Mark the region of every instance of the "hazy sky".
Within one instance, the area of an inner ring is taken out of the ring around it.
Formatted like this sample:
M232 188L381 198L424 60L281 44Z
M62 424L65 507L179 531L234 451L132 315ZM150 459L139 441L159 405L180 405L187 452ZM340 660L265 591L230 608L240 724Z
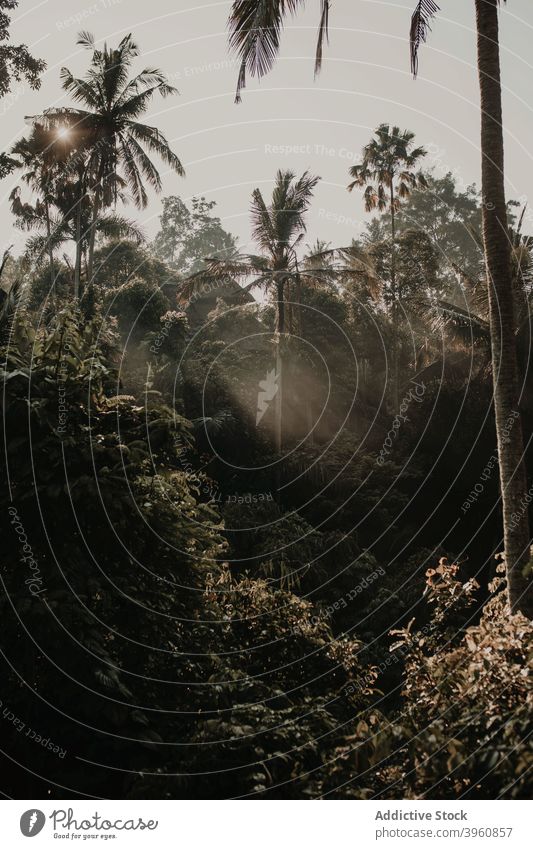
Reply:
M89 55L75 44L79 29L91 30L98 41L115 42L131 31L143 50L138 65L156 65L165 71L180 91L180 96L154 101L147 119L163 130L187 169L185 180L163 171L164 194L178 194L186 199L198 193L216 201L225 227L237 235L244 250L249 246L249 198L256 185L268 194L277 168L309 169L322 177L309 218L308 242L320 237L339 245L348 243L365 221L360 194L347 193L348 169L379 123L390 122L415 131L418 142L430 150L426 165L435 164L438 174L451 169L464 185L479 180L479 118L473 0L441 0L443 10L422 53L418 81L413 81L409 71L408 36L410 17L415 0L333 0L330 41L321 76L313 81L313 61L319 1L308 0L305 12L289 22L283 40L281 57L272 73L260 83L251 79L239 107L233 103L237 70L227 48L226 21L231 3L184 0L94 0L21 0L12 22L13 41L25 41L48 65L39 92L15 84L12 94L0 102L3 150L25 132L24 115L37 113L50 105L70 104L60 87L59 70L65 64L76 74L83 74ZM501 15L508 194L518 198L533 197L533 171L531 158L533 66L529 58L533 41L533 0L509 0ZM17 178L10 177L1 186L3 243L11 242L12 219L7 206L7 196ZM157 232L161 200L154 196L149 208L139 215L148 237Z

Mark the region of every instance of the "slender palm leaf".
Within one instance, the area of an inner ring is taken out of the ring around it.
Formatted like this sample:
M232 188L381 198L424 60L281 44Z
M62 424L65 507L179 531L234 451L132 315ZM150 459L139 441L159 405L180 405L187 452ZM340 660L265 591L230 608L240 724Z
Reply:
M289 14L294 15L304 4L304 0L234 0L229 19L229 39L230 47L237 55L240 60L236 97L236 103L241 101L241 91L246 85L247 74L260 78L270 71L279 53L281 36L285 19ZM315 74L320 71L322 60L324 42L328 36L330 0L322 0L315 59Z

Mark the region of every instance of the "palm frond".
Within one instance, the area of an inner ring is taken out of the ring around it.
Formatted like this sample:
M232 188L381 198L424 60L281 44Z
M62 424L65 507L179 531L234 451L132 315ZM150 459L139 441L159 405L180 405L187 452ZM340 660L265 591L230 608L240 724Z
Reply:
M134 157L137 165L148 183L155 191L159 192L162 187L161 178L158 171L153 163L144 150L131 133L127 141L128 148Z
M74 77L68 68L62 67L60 71L60 77L63 89L68 92L78 101L94 108L98 108L100 103L98 92L90 83L83 79Z
M321 0L321 13L319 27L316 50L315 63L315 76L320 72L322 64L323 54L323 45L329 41L329 22L330 0Z
M178 156L172 151L164 134L154 127L136 122L127 121L127 125L130 135L134 137L137 141L146 145L150 151L158 154L162 161L174 170L181 177L185 176L185 170Z
M121 137L120 141L121 155L121 161L124 167L128 181L128 185L133 195L134 201L138 208L146 208L148 199L135 158L134 154L130 147L127 139Z
M123 100L120 104L120 113L123 118L132 120L145 112L150 102L156 93L161 93L162 84L158 83L147 88L142 91L138 91L128 98ZM165 95L169 93L173 93L172 87L168 86L164 87Z
M142 228L134 221L125 217L115 214L107 214L102 216L97 220L96 227L97 231L108 238L121 238L131 240L141 244L147 239Z
M212 416L206 416L193 419L192 421L194 428L197 432L203 432L211 438L215 438L223 433L230 434L235 430L237 423L234 413L230 410L226 409L222 409Z
M41 267L48 259L50 249L54 250L68 242L72 235L65 222L60 222L54 228L50 236L43 234L37 234L31 237L26 241L24 253L24 257L38 267Z
M24 287L21 279L18 277L8 291L0 289L2 297L0 301L0 332L4 338L8 335L13 322L20 308L24 301Z
M410 39L411 69L414 76L418 74L418 54L421 44L426 42L427 36L431 28L431 21L440 10L440 8L434 0L419 0L411 18Z
M155 89L164 97L173 94L179 94L178 90L169 84L167 79L163 72L156 68L146 68L128 82L116 99L114 107L120 110L126 102L136 95L140 93L141 89L146 88Z
M78 35L77 44L86 48L87 49L94 50L95 46L95 42L94 35L87 31L81 31Z
M432 328L436 331L444 330L453 335L464 344L471 345L490 345L490 330L488 322L484 320L469 310L443 300L439 300L429 305L428 314L432 316Z
M304 5L304 0L234 0L229 19L229 39L230 49L236 53L240 59L240 65L235 102L241 101L241 91L246 85L247 73L260 78L267 74L271 69L279 52L281 32L286 14L293 14L299 7Z
M252 234L254 239L264 251L268 251L272 250L276 240L276 236L269 210L263 198L261 191L257 187L252 194L251 214L252 228Z

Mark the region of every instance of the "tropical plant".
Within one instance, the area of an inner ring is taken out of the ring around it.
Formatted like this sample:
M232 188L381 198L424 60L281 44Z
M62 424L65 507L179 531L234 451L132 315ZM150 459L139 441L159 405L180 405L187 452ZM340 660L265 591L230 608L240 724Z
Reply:
M23 201L21 186L16 186L10 193L11 209L17 219L17 225L23 229L32 230L37 229L45 231L45 238L42 244L42 256L48 256L50 280L50 291L54 289L54 250L63 240L58 234L65 231L65 223L62 215L57 215L59 185L64 178L64 169L70 153L69 147L55 130L35 122L29 136L21 138L11 149L10 154L13 158L13 167L22 170L22 180L36 196L35 204Z
M353 165L350 169L350 176L354 178L347 188L351 192L355 187L364 188L365 210L369 212L377 208L381 212L389 212L391 219L391 233L390 284L394 332L393 337L393 395L395 410L399 406L399 341L400 307L403 295L401 277L397 288L396 267L396 215L404 199L408 198L413 188L426 186L425 178L416 168L426 153L424 147L414 147L414 133L407 130L401 131L399 127L381 124L375 132L375 137L365 146L361 163Z
M95 251L93 266L93 282L99 286L106 288L116 288L126 283L133 277L142 278L156 285L161 286L174 281L175 276L164 263L154 257L145 245L136 240L124 238L110 240Z
M277 317L276 326L277 339L276 352L276 448L280 452L282 439L281 422L282 398L282 339L286 331L287 308L292 299L287 297L288 287L293 283L297 285L301 272L298 264L297 249L303 240L306 229L305 217L319 178L311 175L306 171L298 180L293 172L278 170L271 199L267 205L260 190L256 188L252 194L251 216L253 238L261 251L260 255L237 255L230 260L218 259L206 259L207 271L192 276L185 284L184 293L191 294L206 277L211 280L215 277L245 279L253 278L248 288L257 287L267 291L274 291Z
M91 210L88 241L87 280L92 280L95 239L101 209L116 204L123 190L129 191L137 207L144 208L148 201L145 182L156 191L161 191L161 177L148 154L155 153L180 176L184 176L184 169L177 155L172 152L164 135L157 128L138 121L155 95L166 97L176 92L160 69L147 68L130 78L131 65L140 52L131 34L124 37L115 49L105 44L102 49L96 48L93 36L85 32L80 34L78 43L92 52L89 70L83 79L76 78L67 67L61 70L62 86L83 107L51 108L33 119L55 127L67 125L66 134L75 129L81 133L81 169L78 204L80 208L85 197L91 195Z
M483 245L476 235L481 233L481 199L475 184L462 187L450 171L439 176L430 171L425 174L427 186L422 189L414 189L402 205L396 216L396 232L398 237L405 229L423 231L430 239L439 256L439 269L438 274L442 288L448 290L448 294L456 289L457 268L469 275L477 276L483 257ZM370 243L381 242L389 236L391 227L391 216L386 211L369 223L365 237Z
M335 638L329 626L308 601L249 577L234 578L224 561L227 548L218 513L200 497L197 481L184 467L183 455L194 448L190 423L162 403L156 392L139 403L131 396L110 396L105 387L116 387L117 336L99 316L88 322L71 306L35 330L29 314L21 310L10 323L10 343L2 348L2 418L7 474L0 490L0 524L5 540L0 576L5 590L0 599L4 643L12 648L3 659L4 682L10 687L10 709L30 723L38 713L40 734L62 746L55 754L3 722L0 731L3 752L21 767L26 793L29 781L36 797L46 784L50 795L60 796L66 781L74 793L117 797L174 795L226 797L228 769L233 777L231 795L318 796L335 746L347 745L347 734L357 741L357 752L346 761L345 778L367 759L378 761L374 733L357 725L369 708L375 672L359 662L360 643L353 637ZM5 789L20 794L18 768L6 775ZM78 757L108 765L103 778L99 768L79 768ZM350 685L356 695L349 703L341 694ZM28 540L22 568L20 536Z
M483 241L489 299L489 317L493 368L494 402L498 447L508 591L511 611L521 610L533 619L533 571L530 564L530 533L527 509L527 478L524 457L524 442L521 421L517 420L510 437L506 434L507 422L519 411L520 397L515 330L515 308L511 267L511 240L509 235L504 176L504 150L499 38L498 0L475 0L478 68L481 99L482 208ZM417 71L419 46L426 40L431 20L440 9L432 0L419 0L413 16L411 30L411 56L413 73Z
M109 314L117 316L120 330L123 334L137 338L147 332L159 328L161 316L168 311L170 304L162 290L152 282L141 278L133 277L116 289L111 289L106 292L105 301Z
M48 292L53 296L55 289L55 271L57 264L55 257L57 250L71 240L75 241L77 247L74 274L74 290L76 294L76 270L81 268L82 259L87 255L89 225L91 210L87 197L78 203L78 182L66 180L61 161L56 158L54 150L54 139L41 148L41 141L36 142L35 135L42 130L44 140L53 134L41 127L35 127L30 139L22 139L13 150L19 157L19 167L24 168L23 181L38 195L35 203L24 201L21 186L15 186L10 195L11 209L16 218L17 227L32 233L26 243L24 257L38 269L48 260L49 278ZM144 238L142 231L135 222L115 213L107 213L100 216L96 224L96 231L102 239L129 239L140 243Z
M433 609L429 624L418 630L413 619L407 627L392 633L400 638L392 649L401 649L405 659L404 709L402 719L405 730L407 760L401 764L401 774L408 781L404 791L407 797L421 798L430 793L433 798L530 798L533 760L529 740L529 719L533 693L528 681L531 675L531 649L533 634L531 622L519 612L510 616L506 606L501 577L496 577L490 586L493 596L485 606L479 623L465 628L465 613L474 603L478 586L475 580L464 582L458 579L459 567L442 558L438 566L427 570L426 599Z
M241 100L241 91L246 85L246 77L247 73L260 78L270 71L279 52L281 33L286 15L295 13L298 8L304 6L304 0L280 0L268 3L245 0L234 0L229 18L230 46L240 58L240 65L236 97L236 103ZM321 10L315 61L315 75L321 69L323 45L328 35L328 23L330 0L320 0Z

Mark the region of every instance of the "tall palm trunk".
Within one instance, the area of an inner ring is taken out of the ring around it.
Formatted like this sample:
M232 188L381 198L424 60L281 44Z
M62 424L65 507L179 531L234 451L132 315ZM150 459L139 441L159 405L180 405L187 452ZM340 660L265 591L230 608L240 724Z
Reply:
M302 292L301 277L299 271L299 265L297 259L295 263L296 271L295 279L296 311L296 330L298 335L302 336L303 332L302 312L301 308L302 296Z
M80 196L77 203L76 212L76 235L75 240L76 244L75 255L74 278L74 296L77 301L80 297L81 279L82 251L81 240L82 242L82 228L81 224L82 206L83 193L80 189Z
M94 193L89 238L87 273L87 280L92 283L96 231L96 227L101 206L102 196L102 182L104 178L104 172L102 167L100 167L96 184L94 188Z
M302 301L302 287L298 261L296 259L295 293L296 291L296 331L301 340L303 338L304 330L301 305ZM307 394L305 400L305 410L307 434L306 438L309 445L313 446L315 442L314 435L314 425L313 410L310 395L311 390L309 384L307 384Z
M89 235L88 259L87 268L87 279L90 283L92 280L96 231L96 226L100 209L100 189L97 185L93 199L92 216Z
M397 302L396 279L396 234L395 203L393 175L391 175L390 195L391 211L391 234L392 238L391 259L391 286L393 298L393 312L392 316L393 322L393 393L394 409L396 413L399 408L399 328L398 312L399 306Z
M47 245L49 262L50 280L50 289L51 297L54 298L55 294L55 282L54 259L53 247L51 237L51 229L50 210L48 201L45 201L44 207L45 207L46 228L47 238Z
M277 453L281 453L282 447L282 418L283 364L281 347L282 345L282 339L285 329L285 311L284 288L285 281L282 276L277 282L277 332L278 338L276 352L276 378L278 387L275 402L275 448Z
M529 562L530 536L529 530L526 471L523 457L524 445L519 410L519 395L510 248L504 185L504 156L499 49L498 0L476 0L478 62L481 98L482 194L483 200L483 237L488 287L494 390L494 400L503 514L505 558L510 608L514 611L520 610L533 619L533 596L531 576L523 574ZM509 436L509 422L514 422Z
M285 285L285 278L281 274L277 281L277 331L281 336L285 331L285 299L284 295Z

